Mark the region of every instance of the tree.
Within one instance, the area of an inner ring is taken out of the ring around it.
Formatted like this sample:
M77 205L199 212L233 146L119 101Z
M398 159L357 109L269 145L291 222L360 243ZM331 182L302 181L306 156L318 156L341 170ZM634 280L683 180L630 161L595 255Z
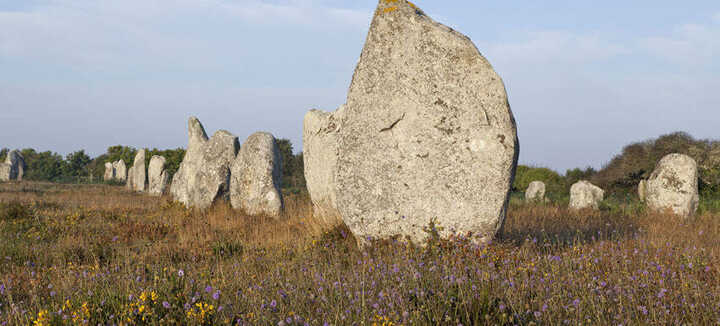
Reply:
M523 192L526 191L530 183L534 181L542 181L546 186L547 194L559 195L564 194L567 192L565 185L565 179L556 172L548 168L519 165L516 172L516 176L513 185L514 190Z
M566 187L568 189L574 184L579 181L584 180L589 180L598 172L592 167L588 167L583 170L579 168L571 169L572 170L567 170L565 175Z
M21 152L25 161L27 169L23 179L39 181L59 181L63 174L65 162L59 154L48 151L39 153L32 149L23 149Z
M88 176L89 172L87 169L87 167L92 160L85 152L84 150L81 150L71 153L66 156L66 161L64 165L64 176L73 177Z
M120 160L124 161L128 168L132 166L133 162L138 150L133 147L118 145L114 146L108 147L106 160L103 164L108 162L112 163Z
M304 168L303 153L298 153L297 155L293 154L293 146L290 140L282 138L284 139L276 139L276 141L281 158L281 168L283 180L281 188L305 188Z
M182 148L163 150L159 150L155 148L151 150L147 150L146 157L146 166L149 166L149 163L152 157L156 155L164 157L166 160L165 168L168 173L170 180L172 180L172 178L179 168L185 156L186 150Z

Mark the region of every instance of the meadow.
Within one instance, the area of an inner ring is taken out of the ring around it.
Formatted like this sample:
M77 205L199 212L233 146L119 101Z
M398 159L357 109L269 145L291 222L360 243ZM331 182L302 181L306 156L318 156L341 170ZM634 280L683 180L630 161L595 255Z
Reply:
M568 211L563 204L525 204L513 197L504 231L494 243L480 246L470 243L461 235L449 240L436 238L437 226L429 224L426 230L431 236L426 246L410 246L398 240L376 241L366 248L358 248L346 228L328 228L313 221L308 197L302 193L286 196L286 213L282 220L245 216L221 202L204 212L188 210L165 197L157 198L126 192L123 187L108 185L64 185L36 182L0 184L0 325L207 325L226 324L249 325L557 325L699 325L720 323L720 213L708 202L698 216L686 222L674 216L647 212L641 203L608 200L599 211Z

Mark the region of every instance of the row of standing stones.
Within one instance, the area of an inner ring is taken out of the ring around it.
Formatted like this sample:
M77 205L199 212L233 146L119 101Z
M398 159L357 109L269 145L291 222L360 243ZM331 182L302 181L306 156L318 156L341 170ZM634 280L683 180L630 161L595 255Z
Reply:
M669 154L661 159L648 180L642 180L638 186L638 195L641 201L646 202L647 206L655 211L664 212L669 211L674 214L685 217L693 216L696 212L699 204L698 173L696 161L687 155L679 154ZM570 207L576 209L590 208L598 209L599 203L604 197L604 190L584 180L576 183L571 187L570 196ZM545 202L545 184L540 181L532 181L525 193L526 202Z
M169 175L165 169L166 158L156 155L151 158L149 165L146 170L145 163L146 150L140 150L136 156L132 167L127 169L123 160L105 164L104 180L109 181L113 180L121 182L126 182L126 186L128 190L139 192L146 192L155 196L160 196L166 193L169 179Z
M117 160L119 161L105 163L105 172L103 177L104 181L111 181L113 180L121 182L126 182L127 176L127 168L123 160Z
M21 153L17 150L11 150L7 155L5 162L0 163L0 182L15 180L18 181L22 181L24 174L25 166L25 162L23 157Z
M212 138L208 138L203 126L197 118L193 117L189 121L188 131L189 135L188 148L178 171L174 176L170 190L173 198L189 207L204 209L209 207L217 200L229 200L233 208L242 210L251 215L265 215L278 218L284 209L283 199L279 186L281 182L281 160L276 140L271 134L264 132L253 133L240 147L238 138L227 131L222 130L215 133Z
M503 226L519 152L517 129L503 82L469 38L433 20L413 4L403 0L380 0L349 90L346 103L334 112L312 110L305 115L303 132L305 175L316 219L330 226L345 224L362 244L368 238L387 238L399 235L412 242L423 243L427 237L426 226L434 222L441 236L469 233L477 243L491 240ZM219 199L229 200L234 208L253 214L279 215L284 207L280 190L280 160L275 139L269 133L255 133L240 147L237 137L226 131L219 131L209 139L197 118L190 118L188 150L169 188L173 198L189 207L206 208ZM672 206L676 212L685 213L675 201L685 197L685 191L697 194L697 178L691 181L692 172L664 159L647 184L648 202ZM596 208L604 195L603 190L583 180L572 187L570 207L575 208ZM127 182L139 185L144 178L144 170L130 170ZM531 191L544 193L544 185L536 183ZM670 196L671 187L677 194Z
M123 160L105 164L104 180L126 181L126 188L131 191L160 196L169 191L175 200L193 208L206 209L219 199L229 200L233 207L254 215L263 214L274 217L280 216L284 207L282 195L279 186L281 182L281 168L280 155L275 138L270 133L260 132L251 135L241 147L237 137L226 131L218 131L212 138L208 138L203 126L197 118L191 117L188 124L189 141L188 148L179 169L174 176L171 185L169 175L165 167L167 159L157 155L153 156L146 169L146 150L141 150L136 154L132 167L127 170Z

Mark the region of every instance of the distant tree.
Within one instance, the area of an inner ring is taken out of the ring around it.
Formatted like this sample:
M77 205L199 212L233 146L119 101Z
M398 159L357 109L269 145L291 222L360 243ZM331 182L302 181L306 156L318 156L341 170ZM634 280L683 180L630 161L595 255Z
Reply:
M108 147L106 161L111 163L115 162L119 160L123 160L128 168L132 166L133 162L138 150L133 147L119 145Z
M1 149L0 150L0 162L4 162L6 158L8 153L9 153L9 149L7 148L3 148Z
M87 169L87 167L92 161L90 157L86 154L84 150L80 150L67 155L64 166L64 176L71 177L75 177L88 176L89 172Z
M157 155L166 158L166 163L165 168L171 180L172 178L179 168L185 155L186 150L182 148L163 150L159 150L155 148L151 150L147 150L146 155L146 166L149 166L149 162L153 156Z
M60 155L56 153L48 151L39 153L32 149L24 149L21 151L27 167L24 179L39 181L58 181L62 178L66 163Z
M588 167L583 170L579 168L572 169L566 171L565 176L566 188L570 188L572 185L581 180L589 180L598 172L592 167Z
M293 154L293 146L290 140L282 138L284 139L276 139L281 158L281 166L283 181L282 188L305 188L304 165L302 153L298 153L297 155Z
M545 182L547 195L564 195L567 191L565 186L566 184L564 178L556 172L548 168L519 165L516 172L516 176L513 185L514 190L522 192L526 191L530 183L534 181L540 181Z

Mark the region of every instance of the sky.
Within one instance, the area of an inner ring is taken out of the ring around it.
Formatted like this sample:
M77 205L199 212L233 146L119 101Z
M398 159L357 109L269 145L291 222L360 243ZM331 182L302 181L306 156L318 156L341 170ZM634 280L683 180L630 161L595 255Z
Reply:
M175 148L187 145L187 118L197 115L210 135L221 128L230 131L243 140L256 131L269 131L279 138L288 138L301 151L303 115L311 108L333 110L343 103L378 0L0 0L0 147L50 150L63 154L82 149L95 156L104 153L108 146L120 144L142 148ZM720 138L720 3L716 0L675 1L659 0L557 0L553 1L415 0L429 16L469 36L503 78L517 124L521 146L520 163L565 170L576 167L601 167L630 142L646 140L672 131L685 131L698 138Z

